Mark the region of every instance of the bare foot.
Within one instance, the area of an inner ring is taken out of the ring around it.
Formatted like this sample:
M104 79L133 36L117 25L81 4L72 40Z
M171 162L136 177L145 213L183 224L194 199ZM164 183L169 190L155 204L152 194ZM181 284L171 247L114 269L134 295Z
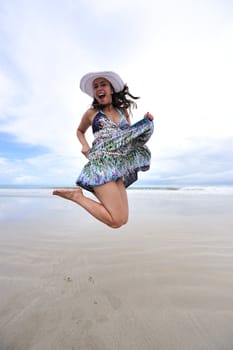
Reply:
M73 201L77 203L79 203L81 198L83 197L82 189L80 188L76 188L78 189L58 189L53 191L53 195L56 195L61 197L65 199L67 199Z

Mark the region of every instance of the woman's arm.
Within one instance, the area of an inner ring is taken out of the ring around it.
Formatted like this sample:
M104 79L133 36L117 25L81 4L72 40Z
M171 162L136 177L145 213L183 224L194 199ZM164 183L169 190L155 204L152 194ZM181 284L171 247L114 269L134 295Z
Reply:
M77 129L77 136L82 146L82 148L81 152L86 156L88 152L90 149L90 147L86 139L85 134L87 130L90 126L92 121L93 114L93 110L90 109L85 112Z

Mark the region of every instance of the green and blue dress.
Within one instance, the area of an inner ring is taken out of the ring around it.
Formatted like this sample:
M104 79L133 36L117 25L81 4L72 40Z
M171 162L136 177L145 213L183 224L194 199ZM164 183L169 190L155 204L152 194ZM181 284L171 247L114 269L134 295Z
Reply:
M153 132L154 128L153 122L146 117L132 125L129 125L122 111L118 110L121 117L119 123L115 123L106 116L101 109L93 119L92 127L94 138L92 146L87 155L88 161L81 172L76 182L77 185L89 191L94 192L94 187L111 181L115 181L121 177L126 188L137 180L139 171L147 171L150 167L151 153L146 144Z

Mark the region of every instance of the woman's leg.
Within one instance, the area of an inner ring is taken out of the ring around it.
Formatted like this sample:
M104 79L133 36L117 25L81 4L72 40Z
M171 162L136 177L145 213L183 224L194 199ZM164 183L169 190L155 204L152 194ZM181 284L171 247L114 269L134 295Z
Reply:
M113 228L117 228L121 226L127 222L128 218L128 205L127 194L123 183L121 179L109 182L103 185L97 186L94 187L94 192L100 203L96 201L84 196L80 188L76 189L68 189L54 190L53 194L72 201L78 204L89 212L89 213L102 222Z
M116 182L112 181L104 185L94 187L94 192L99 201L110 215L111 217L111 222L110 227L119 227L127 223L128 219L128 202L127 193L124 185L122 179L118 179Z

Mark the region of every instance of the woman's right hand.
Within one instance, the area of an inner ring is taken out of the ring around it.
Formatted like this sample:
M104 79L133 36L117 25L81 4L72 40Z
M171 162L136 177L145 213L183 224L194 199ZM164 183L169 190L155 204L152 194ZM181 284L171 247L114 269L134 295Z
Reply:
M84 155L86 158L89 151L90 151L90 147L86 145L84 146L83 146L81 150L82 154L84 154Z

